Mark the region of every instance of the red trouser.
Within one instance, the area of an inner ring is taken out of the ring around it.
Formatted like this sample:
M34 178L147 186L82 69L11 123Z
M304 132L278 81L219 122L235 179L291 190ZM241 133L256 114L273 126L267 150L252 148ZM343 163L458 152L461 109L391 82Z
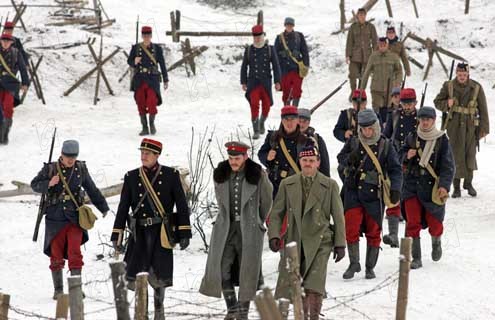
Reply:
M0 90L0 103L2 107L3 112L3 116L6 118L13 118L14 108L14 96L9 92L5 90Z
M51 248L50 265L50 269L53 271L58 271L63 269L65 264L64 255L65 248L67 248L67 252L69 268L70 270L77 269L81 269L84 264L83 261L83 257L80 250L83 235L81 227L71 223L60 230L50 243Z
M404 203L407 220L406 227L406 237L411 237L416 238L420 236L420 232L422 228L422 215L424 212L430 235L436 237L440 237L443 233L443 223L437 219L428 211L423 207L417 197L408 198Z
M303 78L300 77L297 71L291 71L283 76L282 77L281 82L281 86L283 93L282 99L284 103L289 99L289 93L291 98L292 99L300 99L302 92L302 84Z
M250 93L250 97L251 119L254 120L258 118L259 114L259 105L261 100L262 108L262 116L267 118L270 110L271 101L267 91L261 84L253 88Z
M401 208L400 204L396 206L391 208L387 208L386 211L386 216L395 216L400 217L401 215Z
M153 114L157 114L157 110L158 98L156 93L147 83L143 81L140 86L135 93L135 98L138 108L139 115L145 115L146 113Z
M374 247L380 247L381 238L380 234L381 230L380 227L372 217L366 211L364 207L361 206L350 209L345 212L346 239L348 243L355 243L359 241L361 226L364 220L365 229L365 233L367 240L368 245Z

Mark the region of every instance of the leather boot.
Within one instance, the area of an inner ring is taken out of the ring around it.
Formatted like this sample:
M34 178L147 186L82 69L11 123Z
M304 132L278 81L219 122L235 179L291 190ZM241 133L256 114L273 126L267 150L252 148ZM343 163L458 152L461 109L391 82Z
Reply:
M348 244L348 252L349 256L350 264L346 271L344 272L343 277L345 279L350 279L354 277L354 274L361 271L361 267L359 261L359 242L355 242L357 243Z
M250 305L250 301L241 301L243 302L239 302L239 316L236 318L239 320L248 320L248 317Z
M305 294L302 298L303 310L303 319L305 320L309 320L309 307L310 297L308 296L308 292L305 292Z
M319 320L319 316L321 311L322 305L322 295L316 292L308 292L307 294L309 301L309 320Z
M81 276L81 269L74 269L70 270L71 277L72 276ZM83 292L81 288L82 295L84 299L85 297L84 290ZM81 285L82 287L82 282Z
M234 289L222 289L224 298L227 308L227 313L225 317L224 316L224 320L236 320L239 314L239 307L236 295Z
M420 239L418 236L417 238L413 238L412 247L412 257L413 259L410 266L411 269L418 269L422 267L421 252L421 244Z
M376 265L379 253L379 247L373 247L368 245L367 248L366 259L366 263L365 278L368 279L372 279L376 278L376 276L374 272L374 268Z
M295 98L297 99L293 99L292 102L292 106L298 107L300 99L301 98Z
M436 237L432 236L432 254L431 252L432 260L434 261L438 261L440 260L442 256L441 237Z
M3 123L3 132L2 143L6 145L9 143L9 137L8 139L9 132L12 126L13 120L12 118L4 118Z
M57 300L59 296L61 296L63 293L63 275L62 270L58 270L60 271L52 271L52 277L54 288L53 300Z
M390 216L386 219L388 220L389 234L384 236L383 238L383 242L393 248L398 248L399 246L398 233L399 221L399 217L395 216Z
M154 123L156 115L154 114L150 114L149 117L149 122L150 132L152 135L156 134L156 130L155 123Z
M0 145L4 144L3 140L4 132L4 124L3 120L4 119L0 120Z
M253 130L253 139L258 139L260 136L260 129L259 125L260 123L258 118L254 119L256 120L252 120Z
M267 118L267 117L262 116L260 117L259 126L259 130L261 135L265 134L265 122Z
M452 198L457 198L461 197L460 184L460 179L454 178L453 184L454 190L452 194Z
M162 287L154 289L154 320L165 320L164 309L164 304L165 291L165 287Z
M468 190L468 195L475 197L477 196L477 192L474 188L472 184L473 176L473 171L469 169L463 183L463 189Z
M142 131L138 134L141 136L148 135L149 133L148 125L147 120L146 114L142 115L140 115L141 124L142 126Z

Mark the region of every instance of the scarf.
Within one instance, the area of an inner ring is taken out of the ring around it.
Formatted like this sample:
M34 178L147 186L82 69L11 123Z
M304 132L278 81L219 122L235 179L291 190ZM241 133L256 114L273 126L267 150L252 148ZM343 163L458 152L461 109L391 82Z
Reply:
M424 148L423 153L420 159L419 165L424 168L428 165L430 159L434 151L435 146L437 139L444 135L445 132L437 129L434 124L430 129L426 130L422 129L421 126L418 126L417 133L418 133L418 137L426 141L425 147Z
M372 137L368 138L367 138L362 134L361 129L362 128L359 124L358 127L358 135L361 140L368 145L372 145L376 144L379 140L381 136L381 129L380 122L378 121L376 121L372 126L374 130Z
M264 36L261 36L262 38L260 42L253 42L253 46L258 49L263 48L267 42L266 40L265 42Z

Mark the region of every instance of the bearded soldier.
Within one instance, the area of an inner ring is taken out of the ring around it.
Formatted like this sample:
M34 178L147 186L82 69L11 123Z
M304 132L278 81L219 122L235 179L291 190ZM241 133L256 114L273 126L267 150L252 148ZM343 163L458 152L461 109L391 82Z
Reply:
M315 146L319 152L320 158L320 166L319 171L326 175L326 176L330 177L330 165L328 151L325 142L323 138L320 134L316 133L314 128L310 126L311 122L311 110L303 108L298 108L299 126L302 133L305 134L309 141L307 142L311 145Z
M249 306L263 280L261 269L261 260L265 230L264 222L272 206L272 186L261 166L250 159L247 154L249 147L244 143L233 141L226 144L228 160L221 162L214 171L215 192L219 206L219 211L212 232L205 273L199 290L202 294L219 298L223 294L227 307L227 316L223 319L248 319ZM239 287L238 300L234 288L235 284Z
M318 171L320 161L317 149L313 147L306 147L299 153L301 172L283 180L274 201L273 209L270 214L270 221L268 232L270 249L274 252L279 252L281 240L280 234L284 220L288 220L288 228L283 240L287 243L296 242L300 259L300 273L305 294L303 298L304 319L318 320L322 306L322 299L326 292L325 287L328 261L333 250L335 262L339 262L345 255L345 227L342 204L339 194L339 188L336 182ZM290 289L292 285L286 266L286 255L283 249L279 265L279 274L275 296L277 298L291 298Z
M477 193L472 184L473 178L473 171L477 170L476 153L479 148L479 140L483 138L489 134L489 117L487 109L487 101L481 84L469 78L469 66L465 63L458 63L456 70L456 78L450 81L444 83L440 92L434 100L435 106L438 110L442 111L446 117L442 119L442 129L446 129L448 134L453 151L456 167L452 197L456 198L461 196L460 185L461 179L464 179L463 188L467 190L470 196L475 197Z
M436 113L434 108L425 106L419 109L418 116L420 123L416 131L409 134L401 150L401 157L406 168L405 172L403 193L404 205L407 218L406 237L413 237L412 252L413 260L411 264L411 269L422 268L420 233L422 228L428 227L432 240L432 261L439 261L442 255L441 238L443 231L443 222L445 214L445 204L454 175L455 167L454 160L450 144L445 132L437 129L435 125Z

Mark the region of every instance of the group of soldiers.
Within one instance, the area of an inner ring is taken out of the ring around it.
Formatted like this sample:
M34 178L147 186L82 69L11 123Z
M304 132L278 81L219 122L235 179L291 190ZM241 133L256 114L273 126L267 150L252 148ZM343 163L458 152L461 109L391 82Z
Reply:
M472 184L478 142L490 132L486 100L481 84L469 78L469 65L463 62L457 65L455 78L445 83L434 101L436 108L443 112L441 130L437 129L437 111L431 106L417 107L417 97L414 88L399 88L402 78L401 55L406 74L411 74L404 51L392 27L387 29L387 38L377 38L375 28L365 20L366 12L359 8L357 22L351 26L346 53L349 63L352 107L342 110L333 131L335 138L345 144L336 155L342 188L330 176L329 154L324 140L311 125L311 110L298 107L304 68L310 65L304 36L294 30L294 18L285 19L285 31L278 36L273 47L265 43L262 25L253 27L253 44L245 50L241 71L241 83L249 101L256 139L265 131L264 124L272 104L271 81L284 92L279 129L268 132L257 154L260 164L248 156L249 146L241 141L229 141L225 146L228 159L219 163L213 173L214 188L219 209L213 227L205 271L199 291L206 296L224 297L227 309L225 319L248 319L250 303L263 282L262 257L264 238L267 233L270 250L281 254L275 297L292 299L291 283L286 265L285 243L297 243L303 291L304 319L319 319L324 296L328 263L331 257L339 263L348 252L349 264L342 277L349 280L361 271L359 240L361 235L366 236L365 278L373 280L380 250L383 219L387 216L389 233L382 238L384 243L397 249L399 224L402 218L406 219L405 235L413 238L411 269L422 268L420 232L427 227L432 239L432 261L440 261L442 254L441 241L446 202L453 184L452 197L461 197L460 181L471 197L478 195ZM146 271L154 291L155 320L164 319L165 288L173 285L173 249L177 244L182 251L189 246L191 236L190 213L178 170L159 164L162 143L145 137L140 146L142 166L126 173L111 237L116 252L125 253L127 287L134 290L137 273ZM83 259L79 246L89 239L79 212L84 203L83 188L104 217L110 210L104 198L94 184L83 161L77 160L80 148L76 140L64 142L59 160L45 165L31 183L35 191L47 194L46 225L44 252L50 257L55 299L63 292L62 269L66 258L72 275L81 275ZM133 87L143 128L141 135L156 134L155 124L156 106L160 104L160 76L166 89L168 80L161 49L151 42L151 27L142 27L143 42L133 46L128 63L135 68ZM367 108L366 86L369 75L373 75L371 86L372 108ZM389 44L395 47L399 54L390 53ZM383 79L391 79L389 88L383 85ZM125 229L131 230L126 243ZM361 78L359 87L354 83Z

